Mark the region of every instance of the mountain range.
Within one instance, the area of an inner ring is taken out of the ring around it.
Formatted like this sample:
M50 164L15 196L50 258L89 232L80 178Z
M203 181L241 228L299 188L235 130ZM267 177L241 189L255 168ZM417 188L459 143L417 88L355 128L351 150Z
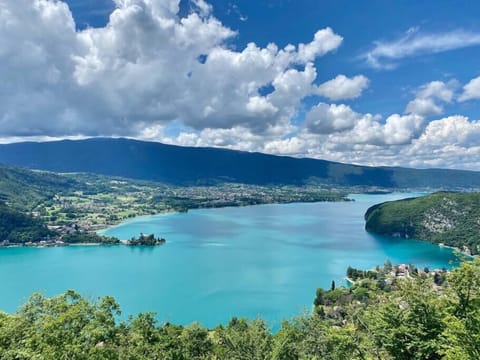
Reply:
M179 185L214 184L220 182L232 182L263 185L268 184L274 185L316 183L331 186L367 186L393 189L418 188L445 189L480 188L480 172L459 170L431 169L413 169L397 167L373 167L345 164L323 160L272 155L215 148L186 147L119 138L93 138L82 140L67 140L48 142L25 142L0 145L0 163L35 169L64 173L83 172L136 179L164 182Z

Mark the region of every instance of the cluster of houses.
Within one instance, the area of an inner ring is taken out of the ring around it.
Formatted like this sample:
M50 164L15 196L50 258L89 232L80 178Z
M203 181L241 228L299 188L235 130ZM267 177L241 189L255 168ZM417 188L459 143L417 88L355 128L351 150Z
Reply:
M36 242L30 242L32 241L26 242L21 244L22 246L37 247L48 247L65 246L66 244L60 239L62 238L55 238L53 239L49 239L43 240ZM5 247L16 246L20 245L17 243L12 243L8 240L2 240L4 241L0 241L0 247Z
M88 231L84 226L78 223L74 223L76 224L62 225L49 225L48 228L53 231L61 235L64 234L69 234L78 232L83 233Z
M431 276L434 278L434 285L440 286L443 282L448 271L447 269L436 269L430 270L427 266L423 269L419 269L415 266L404 264L399 264L401 265L394 266L390 272L388 273L389 277L386 282L391 284L393 281L393 279L400 279L409 278L420 275Z
M29 241L21 244L22 246L41 247L52 247L63 246L67 245L62 239L63 235L75 233L85 233L89 231L79 224L72 224L70 225L64 225L48 226L49 229L53 231L58 235L54 236L50 236L40 241ZM17 243L13 243L8 240L0 241L0 247L6 247L20 245Z

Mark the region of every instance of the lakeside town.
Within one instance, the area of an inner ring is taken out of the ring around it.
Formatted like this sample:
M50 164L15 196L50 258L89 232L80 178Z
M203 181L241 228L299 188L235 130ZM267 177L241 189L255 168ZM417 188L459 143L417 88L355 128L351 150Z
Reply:
M87 185L84 189L63 193L58 193L50 198L40 202L31 213L32 216L45 221L49 228L63 234L67 234L73 231L92 232L114 225L133 217L173 212L185 212L190 209L280 203L332 201L351 201L347 197L348 192L341 188L329 188L323 185L281 186L256 185L232 183L221 183L212 185L192 186L175 186L169 184L128 179L117 179L98 175L84 174L67 175Z
M420 268L412 264L407 264L403 263L394 265L388 259L383 266L377 266L373 269L369 270L361 270L350 267L347 270L345 280L351 285L360 284L363 280L368 279L377 281L377 286L381 288L388 286L392 286L396 281L406 279L411 279L416 277L433 278L432 286L441 287L444 283L450 270L446 268L435 268L431 269L427 267Z

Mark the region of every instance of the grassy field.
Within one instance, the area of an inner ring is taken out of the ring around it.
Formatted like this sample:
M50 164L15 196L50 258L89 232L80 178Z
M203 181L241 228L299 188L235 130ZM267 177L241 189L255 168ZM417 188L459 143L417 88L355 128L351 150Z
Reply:
M298 187L292 186L263 186L225 183L212 186L198 186L180 187L161 183L122 179L86 174L69 174L63 176L82 184L82 190L59 191L51 197L39 202L32 210L34 215L42 218L51 226L69 226L74 223L86 230L93 230L105 227L136 216L175 211L185 211L189 209L231 206L241 206L268 203L280 203L326 201L340 201L345 200L346 193L340 190L332 190L316 185L310 185Z
M277 203L329 201L346 201L346 194L356 190L341 188L337 189L314 183L301 186L285 185L257 185L234 183L215 183L207 185L181 186L163 183L80 173L60 174L42 171L36 171L0 165L0 202L10 208L43 221L51 228L62 233L71 233L72 229L91 232L136 216L147 215L173 211L184 212L190 209Z

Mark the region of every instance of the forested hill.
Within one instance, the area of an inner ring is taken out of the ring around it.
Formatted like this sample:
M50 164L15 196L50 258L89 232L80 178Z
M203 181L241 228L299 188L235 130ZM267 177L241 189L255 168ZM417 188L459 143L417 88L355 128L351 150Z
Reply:
M55 236L55 233L49 230L42 221L8 207L4 204L0 202L0 243L6 241L12 243L24 243L32 241L37 242Z
M377 234L407 238L415 238L457 247L461 249L465 246L469 248L474 255L480 253L480 193L455 193L439 192L427 196L411 199L407 199L379 204L368 209L365 215L366 223L366 230Z
M30 211L38 204L46 199L53 197L55 194L71 190L81 190L85 188L85 184L74 180L74 179L46 172L36 171L9 166L4 166L0 165L0 202L4 202L13 208L25 211Z
M65 193L71 191L85 189L85 185L70 178L46 172L34 171L7 166L0 165L0 244L4 242L17 243L36 242L50 238L54 238L57 234L49 230L41 219L35 218L30 215L36 206L44 202L59 193Z
M475 172L437 169L425 170L398 168L357 166L307 158L296 158L213 148L203 148L183 147L125 139L95 139L35 143L31 142L0 145L0 163L58 172L85 172L137 179L158 181L182 185L209 183L225 181L252 184L302 184L314 181L318 183L336 186L375 186L389 188L432 188L436 189L473 188L480 188L480 172Z

